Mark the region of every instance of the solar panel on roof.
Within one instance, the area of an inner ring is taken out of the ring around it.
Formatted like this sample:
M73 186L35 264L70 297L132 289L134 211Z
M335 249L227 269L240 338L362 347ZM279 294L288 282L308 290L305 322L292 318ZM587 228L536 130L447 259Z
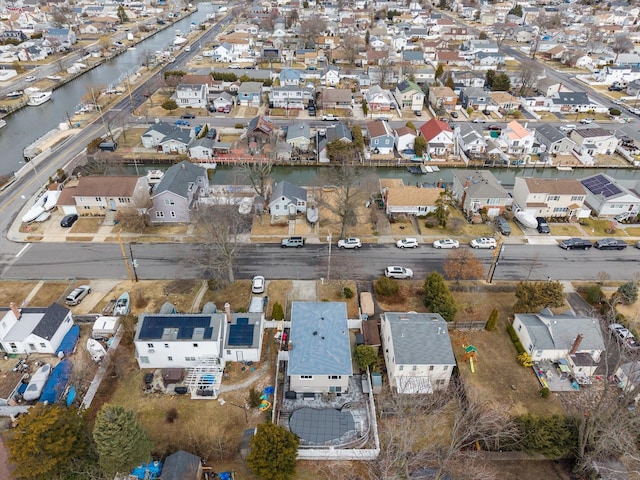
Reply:
M161 339L165 328L178 328L178 339L185 339L192 338L194 328L204 328L208 330L210 339L213 330L210 326L210 316L178 316L174 315L164 316L154 316L145 316L139 335L139 339L143 340L148 339Z
M613 183L602 174L598 174L593 177L583 180L582 183L586 188L596 195L600 194L607 198L622 193L619 187Z
M248 346L253 344L254 325L246 325L248 324L240 325L236 324L230 326L228 345L233 346Z

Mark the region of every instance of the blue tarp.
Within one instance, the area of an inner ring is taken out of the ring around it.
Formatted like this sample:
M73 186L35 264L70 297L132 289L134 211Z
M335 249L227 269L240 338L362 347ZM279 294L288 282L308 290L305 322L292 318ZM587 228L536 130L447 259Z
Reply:
M56 353L62 352L64 355L68 355L72 353L78 340L80 332L80 329L78 325L74 325L67 333L63 339Z
M40 404L46 402L50 404L56 403L63 394L71 374L73 365L70 359L64 359L54 368L44 388L39 400Z
M150 463L141 465L137 467L132 470L131 474L141 480L150 479L154 479L158 478L161 473L162 467L162 463L159 461L155 461Z
M218 473L219 480L233 480L232 473L230 472L222 472Z
M71 406L75 398L77 393L75 385L72 385L69 390L66 400L66 406L69 407Z

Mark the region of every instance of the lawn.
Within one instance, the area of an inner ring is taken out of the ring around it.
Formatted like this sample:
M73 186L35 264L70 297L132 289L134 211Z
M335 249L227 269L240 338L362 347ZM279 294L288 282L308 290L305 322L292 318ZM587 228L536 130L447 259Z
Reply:
M614 228L613 234L607 231L610 227L616 223L609 220L601 219L596 219L589 218L581 220L581 224L586 232L592 236L616 236L620 233Z
M561 236L578 237L582 235L582 231L577 227L572 225L566 224L554 224L550 226L551 235L556 236Z
M234 284L215 290L207 290L205 293L201 303L200 308L208 301L215 303L219 310L223 309L224 304L228 302L231 306L232 311L238 311L242 308L246 309L249 305L251 294L251 280L238 280ZM265 294L270 298L265 313L265 318L270 319L273 306L277 301L284 307L287 301L287 294L292 290L292 281L288 280L270 280L265 274L267 282L267 288Z
M347 305L347 312L348 318L358 318L358 295L357 286L355 281L344 281L333 280L329 281L320 282L317 287L318 293L318 297L320 301L339 302L345 302ZM345 287L350 289L352 293L352 297L347 299L344 295L343 290Z
M11 301L21 306L23 301L27 298L37 285L37 283L32 282L4 281L0 283L0 304L8 306ZM63 294L70 285L66 282L43 282L42 286L38 289L33 298L28 302L30 306L40 306L47 307L52 303L60 300Z

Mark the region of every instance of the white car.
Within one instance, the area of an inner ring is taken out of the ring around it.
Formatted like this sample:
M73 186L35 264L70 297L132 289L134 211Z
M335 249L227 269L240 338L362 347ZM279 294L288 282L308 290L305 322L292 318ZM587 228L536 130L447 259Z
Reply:
M433 242L433 247L439 249L455 249L459 248L459 241L451 239L441 239L443 240L438 240Z
M617 339L624 345L628 348L632 350L636 350L640 349L640 345L631 331L630 331L622 325L617 323L611 323L608 328Z
M337 246L342 249L356 249L361 248L362 244L360 238L351 237L350 238L342 239L339 240Z
M85 297L91 292L91 288L87 285L81 285L73 290L66 298L65 301L66 304L72 306L78 305L83 299Z
M566 124L568 125L563 125L559 127L560 130L566 133L576 129L576 125L572 124Z
M631 107L633 108L629 108L629 111L634 114L639 115L640 115L640 108L639 108Z
M34 82L36 79L36 77L31 75L29 76L28 76L24 79L28 82Z
M385 276L391 278L400 279L413 278L413 272L411 269L399 266L388 266L385 270Z
M337 121L338 119L338 117L332 114L326 114L322 116L322 120L325 121Z
M619 99L615 99L614 98L613 103L617 105L622 105L623 103L623 101Z
M470 247L477 249L495 249L497 245L497 241L493 238L487 237L482 237L474 239L470 242Z
M252 280L252 293L259 294L264 292L265 288L265 280L264 276L254 276Z
M581 122L579 123L584 124L590 124L596 121L595 120L594 118L585 118L579 121Z
M418 246L418 242L416 238L412 238L410 237L408 238L404 238L396 242L396 246L403 249L406 248L417 248Z

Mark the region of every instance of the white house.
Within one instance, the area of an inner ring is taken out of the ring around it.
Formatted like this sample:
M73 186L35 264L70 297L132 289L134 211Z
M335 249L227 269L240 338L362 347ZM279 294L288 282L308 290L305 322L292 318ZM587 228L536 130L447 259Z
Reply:
M506 128L502 132L499 138L507 144L507 152L511 154L528 154L532 153L535 140L535 131L529 130L518 122L514 120L507 124Z
M484 153L487 147L487 143L482 134L475 130L471 124L465 123L461 123L455 127L454 132L458 145L463 152L468 153L473 153L477 154Z
M302 187L292 184L286 181L281 181L274 184L270 197L269 208L272 216L287 215L306 212L307 206L307 190Z
M599 155L608 155L613 154L620 140L611 131L598 127L588 127L573 130L570 135L571 140L576 144L575 149L581 154L585 154L590 156Z
M447 323L438 313L397 313L385 312L381 317L381 336L389 384L397 393L408 394L430 394L437 390L447 390L456 362L447 328Z
M550 179L523 177L516 177L512 195L514 204L536 216L555 217L582 218L586 196L586 191L579 181L574 179Z
M175 96L175 100L179 107L205 108L207 104L208 86L203 84L199 85L193 84L181 84L176 87Z
M353 374L349 330L348 326L346 304L341 302L298 302L292 302L290 339L288 344L289 356L287 372L290 380L290 390L300 393L340 393L348 391L349 380Z
M640 213L640 197L634 191L623 186L620 182L605 174L597 174L580 181L586 191L586 198L585 202L593 211L598 216L606 217L609 216L634 216Z
M414 150L414 144L417 134L415 130L411 128L404 126L405 127L400 127L395 130L395 142L396 148L400 153L404 150Z

